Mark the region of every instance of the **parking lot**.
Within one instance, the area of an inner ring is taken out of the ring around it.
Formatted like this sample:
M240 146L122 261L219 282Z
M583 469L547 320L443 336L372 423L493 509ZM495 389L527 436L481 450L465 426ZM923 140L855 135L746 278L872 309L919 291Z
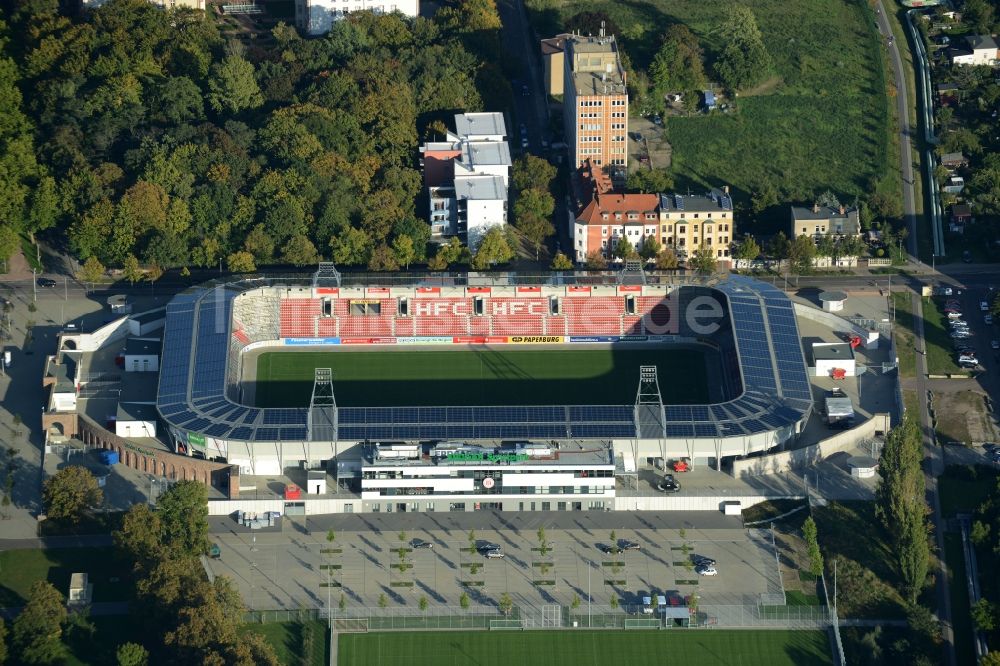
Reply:
M416 606L423 595L432 604L456 606L465 591L473 603L492 604L506 592L518 606L570 605L574 598L608 606L613 596L621 606L639 605L643 596L659 594L680 598L696 592L704 604L757 604L764 594L780 595L781 587L769 533L742 529L738 520L705 515L712 527L705 529L661 526L653 515L642 519L650 526L608 528L606 520L616 514L601 514L600 527L583 520L588 514L568 514L579 526L544 529L549 552L542 553L536 526L508 513L471 516L490 526L475 529L476 552L470 552L469 530L448 525L448 515L352 516L333 524L337 536L332 545L325 539L327 529L307 528L285 517L281 533L231 530L221 534L215 524L213 538L222 547L222 557L209 563L214 575L228 575L237 582L247 604L255 609L310 608L326 605L328 579L343 586L330 588L332 603L338 603L342 594L349 605L376 606L383 595L391 606ZM694 564L699 556L716 559L718 576L698 576ZM616 540L634 541L640 548L616 553L601 552L611 541L612 528ZM499 545L505 557L489 560L482 549L487 543ZM412 548L414 538L434 544L431 548ZM403 540L399 539L400 520L405 518Z

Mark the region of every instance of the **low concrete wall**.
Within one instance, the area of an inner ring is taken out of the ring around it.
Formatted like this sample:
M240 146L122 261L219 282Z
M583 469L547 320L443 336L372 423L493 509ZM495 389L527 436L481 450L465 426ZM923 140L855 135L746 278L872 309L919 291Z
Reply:
M872 438L876 432L887 433L891 427L890 415L886 413L879 413L852 429L840 432L813 445L763 456L734 461L732 465L732 475L737 478L756 477L766 474L782 473L809 467L833 454L848 451L855 448L864 441Z

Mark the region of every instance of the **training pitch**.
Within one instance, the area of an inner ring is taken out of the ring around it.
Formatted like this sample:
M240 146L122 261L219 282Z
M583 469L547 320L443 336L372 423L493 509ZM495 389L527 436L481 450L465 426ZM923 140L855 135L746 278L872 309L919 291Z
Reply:
M667 631L605 631L601 632L569 631L515 631L376 633L339 635L338 665L343 666L443 666L475 664L483 666L604 666L611 664L634 666L659 666L663 664L681 664L685 666L816 666L832 664L827 634L821 631L753 630L717 630L707 631L678 629Z
M263 352L257 357L254 400L259 407L301 407L309 404L315 368L331 368L338 407L421 406L607 404L627 404L634 403L641 365L657 365L662 398L666 404L699 404L708 402L706 355L705 351L662 347L624 350L611 348L579 350L535 349L513 349L386 351Z

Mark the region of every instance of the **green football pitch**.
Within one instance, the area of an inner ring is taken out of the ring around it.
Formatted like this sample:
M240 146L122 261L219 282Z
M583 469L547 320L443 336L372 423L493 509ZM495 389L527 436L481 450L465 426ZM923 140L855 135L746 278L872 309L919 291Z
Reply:
M666 663L687 666L816 666L833 664L827 634L821 631L753 630L678 630L664 631L508 631L339 634L338 662L339 666L514 666L605 666L612 664L627 666L661 666Z
M667 404L695 404L707 402L706 354L692 349L658 349L526 350L378 351L266 352L258 357L255 391L255 404L264 407L308 406L315 368L332 368L337 405L343 407L365 406L616 404L633 404L638 386L640 365L657 365L662 397Z

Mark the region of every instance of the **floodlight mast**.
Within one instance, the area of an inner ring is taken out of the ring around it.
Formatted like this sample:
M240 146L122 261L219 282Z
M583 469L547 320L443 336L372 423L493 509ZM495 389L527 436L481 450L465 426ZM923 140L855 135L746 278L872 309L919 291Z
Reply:
M665 411L658 381L658 370L656 365L642 365L639 370L639 383L636 396L634 414L636 433L636 457L638 448L638 439L642 439L642 415L654 410L658 418L658 433L661 444L661 456L666 460L666 455L664 450L666 437L666 426Z
M306 446L311 448L312 443L316 441L329 442L331 447L335 447L338 439L338 412L332 384L332 368L315 368L314 373L314 381L307 420L307 441ZM334 455L335 462L337 458L335 450Z

